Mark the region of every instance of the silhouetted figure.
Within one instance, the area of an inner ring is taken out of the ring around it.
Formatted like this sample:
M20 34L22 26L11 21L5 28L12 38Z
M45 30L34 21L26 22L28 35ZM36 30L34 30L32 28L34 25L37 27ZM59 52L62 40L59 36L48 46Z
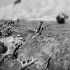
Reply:
M21 20L18 18L17 21L17 23Z
M37 33L39 33L42 27L43 22L41 21L40 20L40 24L38 28L37 29Z
M16 4L17 4L21 2L21 0L18 0L13 3Z
M7 36L11 36L13 32L11 28L8 28L7 31Z
M19 58L18 57L18 51L21 46L22 46L22 44L18 45L18 44L15 45L18 47L15 48L13 54L12 54L15 59Z
M64 24L66 19L68 19L68 15L67 15L63 13L61 15L59 14L56 18L57 22L60 24Z

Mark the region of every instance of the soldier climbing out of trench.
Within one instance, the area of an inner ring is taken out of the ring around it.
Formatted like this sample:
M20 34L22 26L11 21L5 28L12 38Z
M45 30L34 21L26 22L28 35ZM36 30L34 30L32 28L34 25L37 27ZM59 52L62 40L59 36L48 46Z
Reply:
M40 24L38 28L37 29L36 33L38 33L38 35L41 35L43 30L50 25L46 25L45 27L41 26L44 24L42 23L44 22L40 21Z

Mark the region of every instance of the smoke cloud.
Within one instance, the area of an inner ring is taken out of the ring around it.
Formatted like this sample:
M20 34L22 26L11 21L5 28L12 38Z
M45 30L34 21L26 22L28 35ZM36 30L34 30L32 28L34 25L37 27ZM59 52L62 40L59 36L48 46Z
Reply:
M23 0L18 4L14 5L14 3L10 5L6 6L0 8L0 20L17 20L18 18L21 19L34 19L49 20L55 20L55 16L59 13L63 12L69 15L70 15L69 11L70 13L70 7L69 9L70 5L69 2L70 4L70 0Z

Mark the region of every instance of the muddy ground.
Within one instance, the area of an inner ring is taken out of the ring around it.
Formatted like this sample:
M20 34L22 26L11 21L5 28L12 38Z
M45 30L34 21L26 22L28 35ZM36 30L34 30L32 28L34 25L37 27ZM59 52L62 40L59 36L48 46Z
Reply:
M0 34L0 43L1 41L0 48L0 65L1 69L0 70L70 70L70 24L67 20L65 24L58 24L57 22L53 21L30 21L22 20L17 23L15 20L14 23L5 23L5 19L4 21L0 21L1 25L0 23L0 32L3 34ZM5 53L4 47L6 46L8 49L11 43L10 41L12 37L12 39L14 38L15 40L11 46L17 47L13 49L15 50L18 47L16 46L20 46L20 48L18 48L15 55L14 56L14 51L6 53L8 52L6 51ZM22 63L20 61L26 61L24 60L27 58L31 58L31 57L35 58L39 61L38 62L34 62L28 65L24 66L25 63L24 62L22 66ZM42 27L44 28L41 32L41 34L38 33L40 32L37 32L38 27L40 26L41 22L43 22ZM21 38L22 36L22 40L19 40L19 36L16 35L20 35ZM45 44L49 46L47 46L45 48ZM7 30L10 28L10 31ZM5 55L5 57L2 56ZM17 60L21 60L19 61Z

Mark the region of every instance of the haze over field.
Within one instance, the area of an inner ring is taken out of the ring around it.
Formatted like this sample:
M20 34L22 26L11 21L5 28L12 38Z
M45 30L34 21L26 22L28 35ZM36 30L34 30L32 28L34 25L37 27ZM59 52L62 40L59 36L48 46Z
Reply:
M1 7L0 5L0 19L3 20L1 19L6 20L15 20L19 18L22 19L40 19L40 17L42 21L43 19L46 20L55 20L56 15L59 13L63 12L69 15L70 15L70 7L69 9L70 5L70 0L21 0L21 3L14 5L14 2L15 0L10 1L12 0L8 1L8 3L6 2L7 3L5 6L5 1L7 0L3 0L4 2L4 6L3 3Z

